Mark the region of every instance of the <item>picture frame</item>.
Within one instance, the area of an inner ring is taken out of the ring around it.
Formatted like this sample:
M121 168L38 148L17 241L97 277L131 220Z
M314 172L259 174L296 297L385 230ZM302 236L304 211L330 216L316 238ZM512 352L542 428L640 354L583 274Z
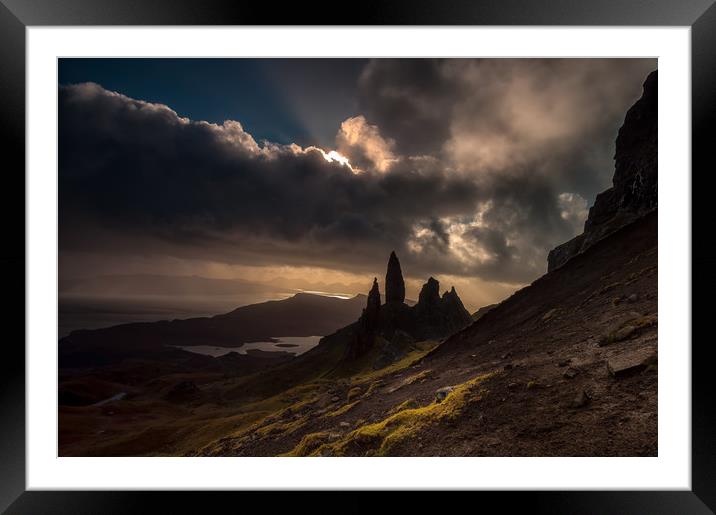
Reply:
M0 363L2 382L2 416L0 507L8 513L122 513L149 510L152 505L176 512L198 511L209 505L268 502L273 493L215 493L26 491L25 395L26 387L24 336L25 304L25 276L25 227L18 212L25 213L25 192L26 28L31 26L96 25L199 25L203 26L252 25L347 25L346 19L331 14L336 7L320 1L305 9L298 6L267 13L263 5L243 5L221 1L198 2L194 0L144 2L96 0L21 1L0 0L0 16L1 123L6 161L5 188L7 201L2 204L7 233L1 258L11 287L6 295L14 300L6 310L6 320L14 322L13 339L7 339L5 357ZM529 1L481 2L460 1L448 3L426 0L415 2L389 2L366 4L350 18L350 25L449 26L477 25L640 26L687 26L691 27L692 117L692 184L698 168L702 176L714 168L712 146L716 113L716 7L711 0L695 0L677 3L664 0L580 2L533 0ZM716 508L716 414L710 394L710 349L707 340L692 339L692 490L688 491L479 492L479 503L511 509L527 508L536 513L712 513ZM357 498L346 503L354 511L365 511L375 502L368 496L350 495ZM711 270L694 287L692 295L713 285ZM300 504L315 505L315 494L298 496ZM282 494L270 500L295 506L296 501ZM424 496L412 494L407 503L424 506ZM692 316L707 309L692 301ZM692 213L693 222L706 220ZM705 189L692 191L703 194Z

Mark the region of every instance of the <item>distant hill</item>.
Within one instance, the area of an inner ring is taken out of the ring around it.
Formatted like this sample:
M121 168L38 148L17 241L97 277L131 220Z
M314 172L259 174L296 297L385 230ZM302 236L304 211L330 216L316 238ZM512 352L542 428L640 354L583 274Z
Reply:
M74 331L60 340L60 366L87 366L110 363L126 358L161 353L169 346L215 345L229 347L238 347L247 342L256 341L267 341L274 337L289 336L322 336L333 332L357 319L362 313L366 297L362 295L347 299L300 293L284 300L270 301L241 307L222 315L166 321L124 324L102 329Z

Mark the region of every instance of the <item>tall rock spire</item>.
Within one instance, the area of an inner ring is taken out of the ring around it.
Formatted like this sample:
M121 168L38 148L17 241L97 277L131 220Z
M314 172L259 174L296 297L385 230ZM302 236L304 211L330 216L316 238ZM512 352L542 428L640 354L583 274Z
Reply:
M385 284L386 303L403 303L405 299L405 285L402 274L400 263L394 251L392 251L388 263Z
M367 328L372 328L378 323L381 301L377 278L375 278L371 289L368 295L367 306L364 312L364 322Z
M346 350L348 359L355 359L365 354L373 347L376 335L379 329L381 301L377 278L375 278L372 287L368 295L366 308L363 311L351 340Z

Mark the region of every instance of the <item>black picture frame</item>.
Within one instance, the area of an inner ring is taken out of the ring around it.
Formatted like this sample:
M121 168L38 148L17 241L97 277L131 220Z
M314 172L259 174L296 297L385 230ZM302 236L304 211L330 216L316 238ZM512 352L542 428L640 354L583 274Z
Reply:
M716 118L716 11L714 0L588 0L504 0L500 1L438 0L365 1L352 7L325 2L300 3L271 8L268 4L211 0L0 0L0 112L3 161L1 215L4 236L0 261L4 273L3 290L7 303L4 313L5 328L13 327L12 337L6 335L0 366L0 421L0 509L14 514L63 513L148 513L154 505L161 512L218 511L222 505L233 511L269 503L273 512L284 502L288 510L305 504L313 510L334 512L339 501L346 512L364 512L382 504L374 493L351 496L350 502L308 493L295 495L243 492L131 492L25 491L25 258L25 30L28 26L85 25L458 25L687 26L691 27L692 73L692 180L698 178L699 185L713 171ZM692 491L484 492L465 494L451 493L450 502L511 509L526 508L535 513L712 513L716 508L716 412L712 398L710 340L692 339ZM714 259L692 260L699 273L691 295L713 288ZM402 502L427 507L424 493L409 493ZM693 315L706 311L709 305L692 302L693 329L700 328ZM695 228L710 220L709 215L692 213ZM709 231L703 231L704 237L693 241L692 250L707 244ZM691 188L695 195L706 195L707 188Z

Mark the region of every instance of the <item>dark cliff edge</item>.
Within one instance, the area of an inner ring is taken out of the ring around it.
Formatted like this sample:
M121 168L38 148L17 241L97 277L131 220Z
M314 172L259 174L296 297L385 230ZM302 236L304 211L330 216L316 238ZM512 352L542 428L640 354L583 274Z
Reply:
M573 257L583 252L598 241L651 212L657 208L657 161L658 78L657 71L652 71L644 82L642 96L628 111L617 136L615 156L615 170L612 187L598 194L586 220L583 233L553 249L548 256L548 272L560 267Z

